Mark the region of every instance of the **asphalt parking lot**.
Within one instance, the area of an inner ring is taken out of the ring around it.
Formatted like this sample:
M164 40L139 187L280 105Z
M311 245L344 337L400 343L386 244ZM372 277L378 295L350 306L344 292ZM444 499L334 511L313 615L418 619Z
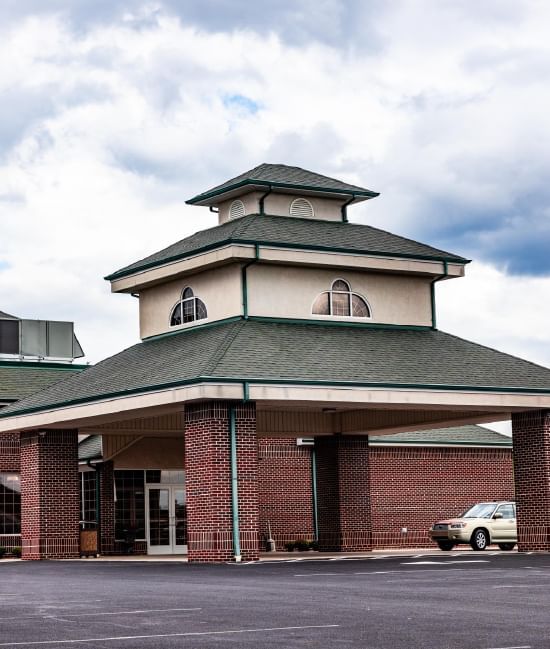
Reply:
M445 649L546 649L550 646L550 555L490 552L456 553L387 556L377 555L367 559L272 562L253 564L208 566L171 562L0 562L0 647L42 647L49 648L73 646L113 649L204 649L224 647L264 649L278 648Z

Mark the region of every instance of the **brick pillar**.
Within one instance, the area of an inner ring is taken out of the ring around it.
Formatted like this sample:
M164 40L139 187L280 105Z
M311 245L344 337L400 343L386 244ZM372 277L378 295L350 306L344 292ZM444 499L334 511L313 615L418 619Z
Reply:
M113 554L115 550L115 512L114 489L114 470L112 461L108 461L100 465L100 520L99 533L100 535L99 548L101 554Z
M532 551L550 551L550 412L543 410L512 414L514 471L517 511L518 537L518 550L523 552Z
M77 431L49 431L27 432L21 434L21 479L22 501L22 558L30 560L75 558L79 556L79 515L78 442Z
M320 437L316 439L319 545L320 551L368 551L372 549L372 532L370 502L368 459L369 449L367 436L339 436Z
M188 537L188 560L194 562L220 562L233 560L229 419L228 414L229 406L228 402L210 402L185 406L185 455ZM237 455L240 539L242 560L257 560L259 556L258 536L258 484L257 480L258 446L256 434L256 416L254 404L241 404L236 407Z

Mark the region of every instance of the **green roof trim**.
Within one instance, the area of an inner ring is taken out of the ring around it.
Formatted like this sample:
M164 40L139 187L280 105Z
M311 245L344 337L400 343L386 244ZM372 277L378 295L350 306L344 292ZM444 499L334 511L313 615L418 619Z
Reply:
M253 384L410 389L550 395L550 370L517 358L436 330L413 330L324 326L320 324L266 322L249 319L226 322L217 326L184 329L175 334L141 342L41 392L2 410L0 418L32 413L113 398L142 394L202 383L240 383L244 392Z
M338 194L351 195L367 199L377 197L379 193L362 187L346 183L342 181L297 167L285 165L264 163L204 192L203 192L185 202L192 205L208 201L227 193L248 185L272 188L299 190L331 194Z
M111 281L175 262L232 244L278 248L383 257L411 259L467 264L471 260L367 225L268 215L251 214L196 233L166 248L110 274L104 278Z
M72 372L86 369L90 367L88 364L78 364L58 363L50 361L45 362L37 361L6 360L0 360L0 367L16 367L30 369L42 368L45 369L55 369L61 371L70 371Z

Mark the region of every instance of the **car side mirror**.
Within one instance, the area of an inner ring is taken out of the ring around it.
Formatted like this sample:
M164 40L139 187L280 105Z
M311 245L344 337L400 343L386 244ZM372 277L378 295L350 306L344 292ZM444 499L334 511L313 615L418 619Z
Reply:
M501 519L503 518L503 514L501 512L497 512L493 515L493 519Z

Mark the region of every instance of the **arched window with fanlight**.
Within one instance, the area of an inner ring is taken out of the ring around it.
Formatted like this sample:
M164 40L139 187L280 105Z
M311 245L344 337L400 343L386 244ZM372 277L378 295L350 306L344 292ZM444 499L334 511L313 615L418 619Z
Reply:
M340 317L371 318L371 309L366 299L360 295L352 291L349 283L342 279L337 279L332 284L331 289L318 295L313 304L312 309L312 314L316 315L332 317Z
M207 318L207 310L203 301L199 298L195 296L193 291L189 286L183 289L180 299L172 309L170 319L170 326L176 326Z

